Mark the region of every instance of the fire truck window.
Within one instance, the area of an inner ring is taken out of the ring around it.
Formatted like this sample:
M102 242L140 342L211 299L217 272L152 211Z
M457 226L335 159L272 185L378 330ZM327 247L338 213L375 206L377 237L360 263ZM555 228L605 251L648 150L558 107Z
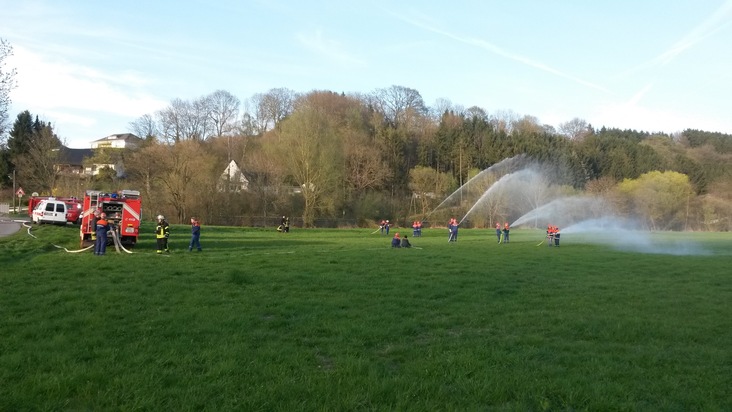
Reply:
M56 212L63 213L65 213L65 205L62 203L58 203L56 206Z
M52 212L54 211L54 204L52 203L47 203L46 206L45 211Z

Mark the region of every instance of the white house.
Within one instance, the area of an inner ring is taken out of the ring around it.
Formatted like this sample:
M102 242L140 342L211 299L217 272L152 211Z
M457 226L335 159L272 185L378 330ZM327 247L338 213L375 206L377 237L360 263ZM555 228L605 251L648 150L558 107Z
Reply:
M222 192L224 191L237 192L248 190L249 181L243 174L235 161L232 159L223 172L220 177L220 181L217 189Z
M121 134L113 134L98 140L91 142L91 149L112 148L117 149L136 148L140 145L143 139L131 133L125 133Z
M91 142L91 149L134 149L140 146L143 140L134 134L128 133L124 133L120 134L113 134L108 136ZM118 177L125 175L124 166L121 160L122 159L115 155L113 163L105 164L93 164L85 166L85 174L97 175L100 169L107 167L113 169Z

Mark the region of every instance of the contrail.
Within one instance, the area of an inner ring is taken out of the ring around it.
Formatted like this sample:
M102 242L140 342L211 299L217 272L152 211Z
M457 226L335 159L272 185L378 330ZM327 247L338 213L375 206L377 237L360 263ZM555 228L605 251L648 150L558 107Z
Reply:
M511 53L485 40L469 37L462 36L424 24L420 22L406 18L402 16L394 16L405 22L419 28L450 38L459 42L478 47L508 59L516 61L528 66L532 67L575 82L588 87L607 93L612 94L608 89L596 84L566 73L542 63L514 53Z

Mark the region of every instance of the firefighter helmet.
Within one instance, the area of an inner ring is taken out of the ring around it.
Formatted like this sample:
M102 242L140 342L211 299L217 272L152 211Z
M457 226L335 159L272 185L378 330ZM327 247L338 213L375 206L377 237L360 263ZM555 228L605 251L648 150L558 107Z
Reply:
M165 219L163 215L158 215L157 218L158 221L163 220Z

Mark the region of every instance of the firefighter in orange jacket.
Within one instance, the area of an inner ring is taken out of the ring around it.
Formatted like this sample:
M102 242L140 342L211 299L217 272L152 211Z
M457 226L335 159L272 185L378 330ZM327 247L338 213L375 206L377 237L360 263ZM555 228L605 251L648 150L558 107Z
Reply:
M156 236L157 244L157 254L169 253L168 245L169 231L169 224L165 219L163 215L158 215L157 218Z
M96 236L95 243L95 248L94 255L104 255L106 251L107 239L107 233L109 229L109 224L106 218L106 214L102 212L97 220L96 218L95 227L95 232Z
M401 246L401 239L399 233L397 232L393 238L391 244L392 248L400 248Z

